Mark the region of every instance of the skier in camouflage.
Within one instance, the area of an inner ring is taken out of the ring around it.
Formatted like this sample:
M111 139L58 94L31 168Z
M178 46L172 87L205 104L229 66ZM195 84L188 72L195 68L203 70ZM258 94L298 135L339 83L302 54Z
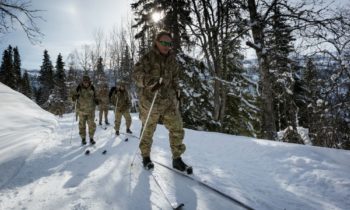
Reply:
M152 50L143 56L138 63L134 66L133 78L139 90L139 101L140 117L144 127L143 135L139 145L143 159L143 164L146 169L150 169L154 167L150 157L152 142L153 142L152 138L158 122L160 118L161 118L165 126L169 131L169 138L173 161L173 167L181 171L185 171L189 168L182 160L181 155L185 152L186 148L185 144L183 144L184 134L183 123L177 104L180 97L180 93L178 85L179 66L178 66L175 55L171 50L172 44L172 38L170 33L163 31L156 36ZM146 126L145 122L155 94L157 94L155 102ZM192 168L190 172L192 174Z
M108 118L109 99L108 90L108 85L104 83L98 92L99 106L99 125L102 125L102 119L104 115L104 117L106 126L107 125L109 125Z
M94 121L95 117L95 108L97 103L98 105L98 101L95 95L95 91L94 87L91 83L89 76L85 75L84 74L82 83L78 85L78 86L74 95L73 96L73 101L78 100L77 103L77 110L79 117L79 133L82 139L82 144L85 145L86 143L86 124L88 124L89 134L90 140L90 144L95 144L94 137L93 139L96 128L96 125Z
M112 104L115 105L115 127L116 135L119 135L119 132L121 121L122 116L124 116L126 123L126 132L132 134L132 131L130 130L131 122L132 122L131 117L129 110L131 106L131 103L128 92L126 89L126 84L123 82L119 82L119 83L116 89L116 87L111 88L109 95L111 100Z

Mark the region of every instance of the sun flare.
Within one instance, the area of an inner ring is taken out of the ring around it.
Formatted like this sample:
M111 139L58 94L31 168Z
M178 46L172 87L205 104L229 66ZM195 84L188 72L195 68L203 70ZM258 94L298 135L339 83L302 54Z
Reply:
M153 12L152 16L152 20L157 23L158 22L163 18L163 13L161 12Z

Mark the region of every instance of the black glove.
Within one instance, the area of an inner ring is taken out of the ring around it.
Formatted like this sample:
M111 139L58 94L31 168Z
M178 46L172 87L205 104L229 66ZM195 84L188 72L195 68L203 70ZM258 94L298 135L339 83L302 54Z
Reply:
M109 92L109 98L111 98L116 89L116 87L115 86L111 88Z
M152 85L151 86L151 91L154 92L157 90L158 90L163 86L162 79L161 77L157 82Z
M74 101L78 100L80 95L78 94L74 94L72 97L73 102Z
M181 93L180 90L177 90L176 93L176 97L180 102L181 97Z
M94 99L95 104L98 105L99 105L99 100L98 99Z

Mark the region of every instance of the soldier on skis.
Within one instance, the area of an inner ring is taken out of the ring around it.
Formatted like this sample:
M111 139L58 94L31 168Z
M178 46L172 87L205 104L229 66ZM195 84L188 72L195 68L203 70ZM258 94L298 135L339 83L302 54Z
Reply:
M105 124L109 126L108 117L109 99L108 90L109 92L107 83L106 83L102 85L102 86L98 92L99 106L99 125L102 125L102 119L104 115Z
M165 126L169 131L169 138L173 161L173 168L190 173L192 173L192 168L187 166L183 161L181 156L185 151L187 147L183 143L184 135L183 122L177 106L180 96L180 90L178 86L179 68L175 55L172 51L172 37L170 33L163 31L157 34L153 47L148 53L144 55L134 67L133 78L139 90L139 99L140 117L143 124L143 129L139 146L143 160L143 164L145 168L149 169L154 167L150 157L153 139L152 138L158 122L161 117Z
M83 146L87 143L86 140L86 124L88 124L88 129L90 140L90 144L95 144L94 138L94 134L96 129L96 125L94 121L95 115L95 108L98 103L98 101L95 94L95 90L88 75L84 75L81 84L79 84L73 96L73 101L77 100L77 110L79 117L79 133L81 137Z
M126 89L126 84L123 82L119 82L117 87L116 87L111 88L109 95L111 100L111 104L115 105L115 127L116 135L119 135L119 132L121 121L122 116L124 116L126 123L126 132L132 134L132 131L130 130L131 122L132 122L131 117L129 110L131 106L131 103L128 91Z

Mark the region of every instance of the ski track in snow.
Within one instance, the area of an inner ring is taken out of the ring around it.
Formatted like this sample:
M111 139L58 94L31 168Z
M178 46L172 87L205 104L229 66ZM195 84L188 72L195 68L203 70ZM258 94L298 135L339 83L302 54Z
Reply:
M76 122L72 123L75 129L71 129L73 115L71 114L59 119L59 126L53 138L40 143L33 153L27 159L17 175L11 179L1 191L0 200L2 209L106 209L169 209L170 207L159 188L153 180L151 173L155 173L164 191L172 198L179 198L178 203L185 203L185 209L228 209L235 205L217 195L209 193L198 185L160 167L150 172L143 169L141 163L138 150L138 139L129 136L129 141L124 143L122 135L115 138L113 124L105 130L98 126L95 136L96 148L91 150L90 156L83 155L88 146L81 146ZM137 157L130 173L130 163L136 151ZM106 155L101 154L104 149L108 149ZM74 134L71 141L71 130ZM134 124L138 123L134 116Z

